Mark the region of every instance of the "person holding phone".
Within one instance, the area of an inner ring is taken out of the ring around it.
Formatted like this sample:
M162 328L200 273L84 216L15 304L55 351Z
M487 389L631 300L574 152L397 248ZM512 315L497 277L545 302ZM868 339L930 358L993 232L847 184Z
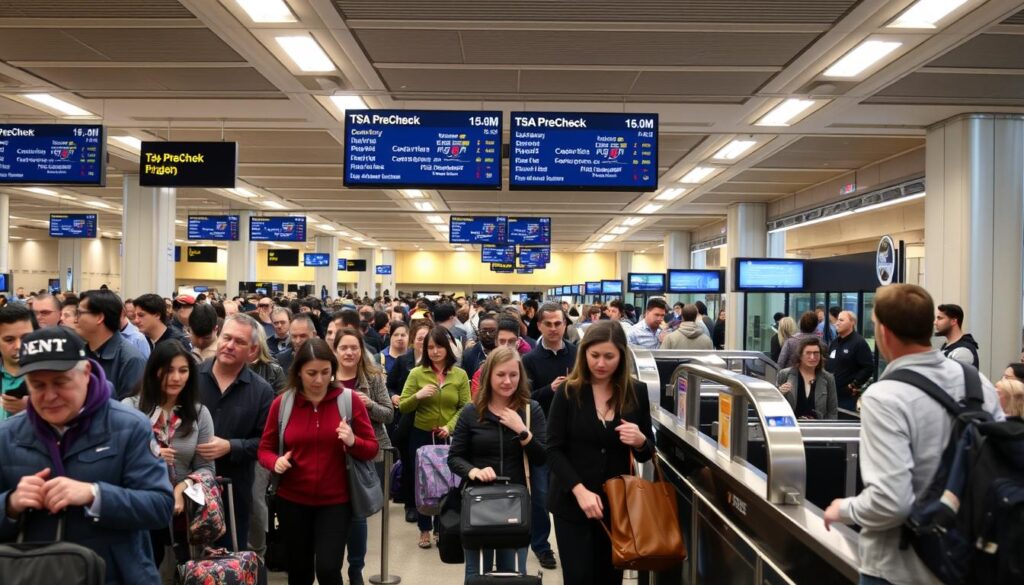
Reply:
M11 304L0 307L0 353L2 353L2 365L0 365L0 377L2 377L2 394L0 398L0 420L4 420L10 416L20 413L27 407L28 400L27 395L28 391L24 376L20 373L19 354L22 338L34 330L31 311L22 304Z

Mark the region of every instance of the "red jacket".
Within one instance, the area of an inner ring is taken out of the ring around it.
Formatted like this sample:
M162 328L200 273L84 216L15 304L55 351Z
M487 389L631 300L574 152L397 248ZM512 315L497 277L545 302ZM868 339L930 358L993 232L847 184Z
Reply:
M282 475L277 494L289 501L304 505L319 506L347 503L349 499L345 460L346 448L342 440L337 437L337 429L341 419L336 400L344 388L340 386L333 386L316 408L300 393L296 394L293 409L285 431L285 452L292 451L291 461L292 467ZM353 397L351 425L356 436L354 444L347 449L354 458L364 461L373 460L378 452L378 444L366 408L358 398ZM281 396L277 396L271 406L258 452L259 463L272 472L278 456L278 421Z

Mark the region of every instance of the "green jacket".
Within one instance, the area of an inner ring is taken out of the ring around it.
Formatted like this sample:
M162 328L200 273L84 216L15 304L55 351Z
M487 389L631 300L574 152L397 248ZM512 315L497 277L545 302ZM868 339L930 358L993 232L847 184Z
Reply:
M404 414L415 412L414 426L421 430L428 431L441 426L447 427L449 433L453 432L462 407L471 400L469 379L465 371L458 367L452 367L445 378L443 385L439 385L439 391L432 397L419 401L414 394L428 384L438 384L438 378L432 369L418 366L411 370L400 397L399 410Z

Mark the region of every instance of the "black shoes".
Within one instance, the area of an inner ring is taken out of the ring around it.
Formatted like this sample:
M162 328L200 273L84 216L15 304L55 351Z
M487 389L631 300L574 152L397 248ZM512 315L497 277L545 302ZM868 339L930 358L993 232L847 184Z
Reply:
M349 585L364 585L364 581L361 572L357 573L349 573Z
M555 556L552 550L548 550L536 554L542 568L550 570L557 568L557 563L555 559Z
M405 508L405 521L409 523L416 523L418 519L417 509L413 508Z

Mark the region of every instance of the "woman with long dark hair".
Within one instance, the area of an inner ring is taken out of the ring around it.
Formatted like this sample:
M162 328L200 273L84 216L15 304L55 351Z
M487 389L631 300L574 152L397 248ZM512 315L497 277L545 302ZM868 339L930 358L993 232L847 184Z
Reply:
M650 460L654 452L649 400L643 385L631 377L632 366L625 333L619 322L604 320L590 326L578 349L575 366L564 384L564 391L555 393L549 412L547 456L551 475L547 507L552 512L564 583L621 584L623 573L612 566L610 541L597 521L601 521L608 506L602 485L610 478L631 473L631 458L641 462Z
M196 453L196 445L208 443L214 435L214 427L211 413L200 402L198 397L196 364L192 355L182 344L172 340L155 346L147 362L143 377L134 396L126 397L122 402L137 408L150 419L161 456L167 463L169 477L174 489L174 513L176 517L184 512L184 492L193 483L186 478L197 471L215 475L215 463ZM171 543L170 529L150 531L157 568L162 563L166 546ZM175 542L185 542L184 531L180 529L181 536ZM182 546L179 557L187 554Z

